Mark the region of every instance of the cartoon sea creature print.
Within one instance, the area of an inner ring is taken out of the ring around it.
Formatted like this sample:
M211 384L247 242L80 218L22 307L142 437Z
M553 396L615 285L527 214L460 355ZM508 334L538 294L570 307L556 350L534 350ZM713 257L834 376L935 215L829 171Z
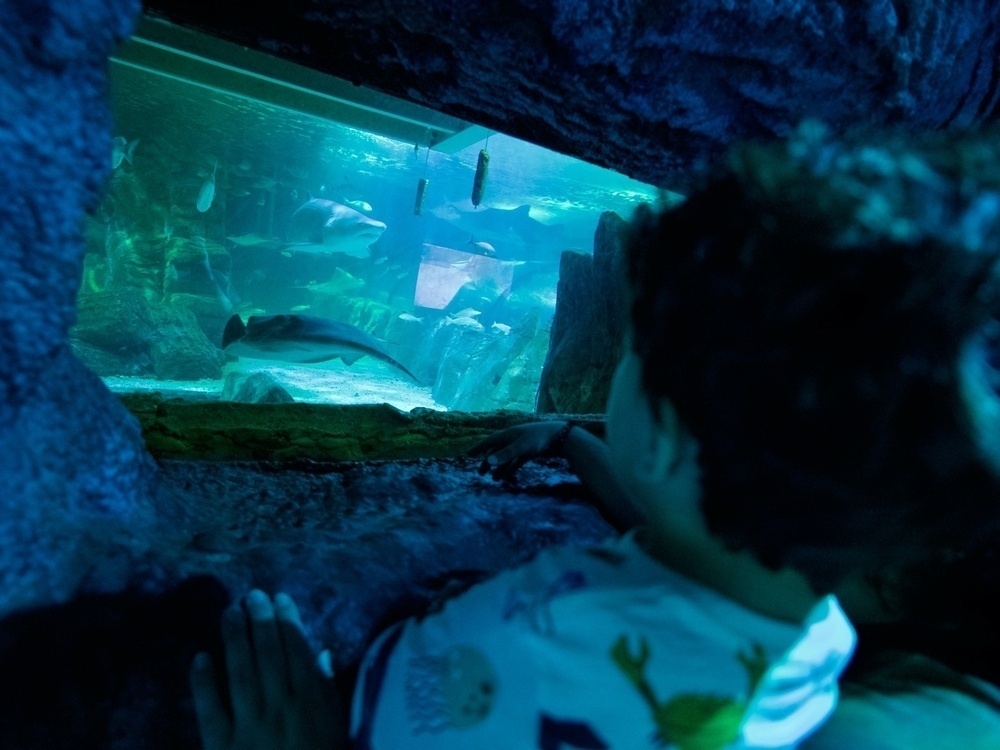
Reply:
M645 667L651 656L649 642L640 637L638 654L632 654L626 636L622 635L615 642L610 653L612 659L650 708L654 725L653 741L660 746L677 748L681 750L722 750L736 742L740 735L749 698L768 668L767 658L762 646L756 643L752 644L750 653L738 652L735 657L747 673L748 689L744 698L707 694L682 693L664 702L658 701L645 675Z
M581 750L608 750L609 746L586 722L566 719L558 719L543 713L539 716L539 738L538 742L539 750L565 750L565 748L577 748Z
M550 635L554 632L555 624L548 605L560 595L582 588L586 585L586 578L581 570L568 570L539 593L527 593L514 588L508 590L502 615L504 621L508 621L517 615L522 614L527 617L533 629L543 635Z
M452 729L463 729L476 726L489 716L497 696L498 686L496 671L483 653L470 645L461 644L452 647L440 655L429 655L410 658L407 668L405 686L407 712L415 733L434 733Z

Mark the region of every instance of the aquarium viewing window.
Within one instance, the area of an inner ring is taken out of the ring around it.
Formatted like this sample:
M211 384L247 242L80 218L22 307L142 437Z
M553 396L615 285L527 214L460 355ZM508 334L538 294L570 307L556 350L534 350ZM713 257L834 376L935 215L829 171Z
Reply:
M405 142L428 145L443 153L452 153L483 139L487 131L443 114L223 40L165 22L142 17L134 34L112 58L112 65L132 68L214 90L266 103Z
M417 407L458 410L533 409L555 307L560 255L567 250L591 254L598 218L609 209L627 217L640 202L656 200L656 190L618 174L249 49L147 18L112 60L110 72L115 135L109 156L113 168L104 200L85 226L86 253L72 345L115 392L156 391L189 399L391 404L405 411Z

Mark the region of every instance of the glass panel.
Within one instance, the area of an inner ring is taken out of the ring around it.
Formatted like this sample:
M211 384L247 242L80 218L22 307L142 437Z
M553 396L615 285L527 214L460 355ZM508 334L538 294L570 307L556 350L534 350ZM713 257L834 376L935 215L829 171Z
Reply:
M399 408L532 409L554 312L560 255L567 249L590 253L600 212L612 210L627 218L641 201L656 200L655 188L507 136L473 128L449 140L425 128L435 148L387 137L246 96L250 83L239 94L131 64L112 66L112 106L116 125L107 195L86 226L86 253L73 342L78 353L118 393L153 390L194 399L232 398L247 373L255 373L296 400L333 403L390 403ZM490 155L478 207L470 200L482 150Z

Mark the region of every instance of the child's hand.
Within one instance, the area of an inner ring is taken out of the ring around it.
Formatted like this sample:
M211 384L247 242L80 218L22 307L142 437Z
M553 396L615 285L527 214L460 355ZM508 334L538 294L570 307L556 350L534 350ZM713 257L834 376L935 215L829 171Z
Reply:
M469 456L484 456L479 468L480 475L492 471L493 479L510 479L523 464L534 458L559 455L566 435L568 422L554 420L551 421L532 422L508 428L491 435L468 451Z
M330 668L328 651L323 653L318 664L304 636L298 611L290 597L279 593L272 602L264 592L255 590L246 596L241 606L237 605L224 612L222 625L229 694L222 692L215 670L206 653L197 655L191 670L191 683L199 728L205 750L307 750L348 747L344 718Z

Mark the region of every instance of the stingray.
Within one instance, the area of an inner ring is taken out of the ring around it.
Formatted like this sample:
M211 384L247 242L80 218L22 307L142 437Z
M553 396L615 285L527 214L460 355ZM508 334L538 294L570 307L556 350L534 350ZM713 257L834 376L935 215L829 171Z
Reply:
M379 341L360 329L348 324L322 317L300 314L289 314L266 316L250 316L245 324L237 313L228 320L223 335L223 348L240 356L305 364L314 364L339 358L348 366L367 355L381 360L404 372L415 381L420 382L411 372L389 354Z

